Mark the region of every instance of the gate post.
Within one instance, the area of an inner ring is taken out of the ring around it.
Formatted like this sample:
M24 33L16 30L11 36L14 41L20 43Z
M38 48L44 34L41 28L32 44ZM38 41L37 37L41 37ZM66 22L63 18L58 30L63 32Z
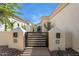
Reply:
M49 42L48 38L49 40L48 33L47 31L46 33L46 44L47 48L49 46L48 43L49 45L48 40Z

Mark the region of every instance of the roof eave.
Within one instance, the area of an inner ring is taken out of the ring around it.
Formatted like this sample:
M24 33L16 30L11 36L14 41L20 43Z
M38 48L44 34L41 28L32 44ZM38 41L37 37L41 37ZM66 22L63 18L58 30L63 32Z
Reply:
M49 19L53 18L56 14L57 14L69 4L70 3L59 3L55 10L50 14Z

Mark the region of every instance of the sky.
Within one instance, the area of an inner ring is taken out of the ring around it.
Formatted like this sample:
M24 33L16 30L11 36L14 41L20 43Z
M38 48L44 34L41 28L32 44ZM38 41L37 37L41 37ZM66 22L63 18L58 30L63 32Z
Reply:
M17 10L23 14L18 15L20 14L18 14L16 15L20 17L24 20L27 20L35 24L39 23L41 19L39 18L42 16L49 16L54 10L57 6L59 4L55 3L22 3L18 4L21 6L21 9Z

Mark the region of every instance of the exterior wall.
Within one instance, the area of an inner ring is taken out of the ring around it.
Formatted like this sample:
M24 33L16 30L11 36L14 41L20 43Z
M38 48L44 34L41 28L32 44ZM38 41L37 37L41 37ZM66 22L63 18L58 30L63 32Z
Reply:
M18 37L16 38L13 37L13 32L0 32L0 46L8 46L10 48L15 48L20 50L24 50L25 44L24 40L25 42L24 37L24 36L22 32L18 32ZM14 43L14 39L17 39L17 43Z
M14 24L14 28L18 27L17 23L18 25L19 23L19 27L22 28L22 25L25 25L26 27L26 31L30 31L32 29L30 28L31 26L21 21L11 18L9 18L11 22L16 22ZM1 24L0 28L1 26L0 31L4 31L5 27L5 26ZM11 31L11 29L7 29L7 31Z
M22 25L26 25L26 29L28 25L24 23L21 21L15 20L17 19L10 18L11 22L16 22L14 24L14 28L18 27L19 26L17 25L18 23L20 28Z
M10 37L8 46L10 47L8 48L15 48L20 50L24 50L25 45L23 33L21 32L16 32L18 33L18 37L16 38L13 37L13 32L11 32L12 35ZM14 39L17 39L17 43L14 43Z
M66 47L67 48L72 48L72 33L70 32L65 32L65 37L66 41L65 39Z
M58 50L59 47L60 49L61 50L65 50L65 32L55 32L53 29L49 31L49 50L51 51ZM61 35L59 39L57 38L56 37L56 33L60 33L60 35ZM60 43L58 44L56 44L56 40L60 40Z
M42 16L41 18L41 22L42 32L45 32L46 30L44 26L44 24L45 24L49 21L49 17L47 16Z
M49 20L50 19L53 17L63 9L68 3L59 3L57 7L54 11L55 12L51 12L53 13L49 16Z
M29 30L26 32L33 32L33 28L32 25L29 25L27 29Z
M0 31L4 31L4 25L0 24Z
M26 30L27 32L31 32L32 30L32 26L31 25L27 25L26 23Z
M8 41L10 38L9 39L10 33L8 32L0 32L0 45L8 45Z
M73 3L75 4L70 4L68 5L57 14L56 16L52 17L51 22L56 24L55 25L55 26L62 30L66 31L67 32L71 32L72 33L71 37L72 35L72 40L73 41L69 40L70 44L71 42L72 44L73 45L69 44L70 46L71 47L78 52L79 52L79 45L78 47L79 43L79 32L78 34L79 30L79 4L77 4ZM66 47L69 47L67 44L66 42ZM68 41L67 40L67 42L68 42Z

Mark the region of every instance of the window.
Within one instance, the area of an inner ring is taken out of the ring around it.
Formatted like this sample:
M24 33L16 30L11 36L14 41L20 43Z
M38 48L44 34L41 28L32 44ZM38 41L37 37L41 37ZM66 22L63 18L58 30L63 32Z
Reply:
M18 37L18 33L16 32L14 32L13 35L13 37Z
M60 44L60 40L56 40L56 44Z
M60 33L56 33L56 38L60 38Z

